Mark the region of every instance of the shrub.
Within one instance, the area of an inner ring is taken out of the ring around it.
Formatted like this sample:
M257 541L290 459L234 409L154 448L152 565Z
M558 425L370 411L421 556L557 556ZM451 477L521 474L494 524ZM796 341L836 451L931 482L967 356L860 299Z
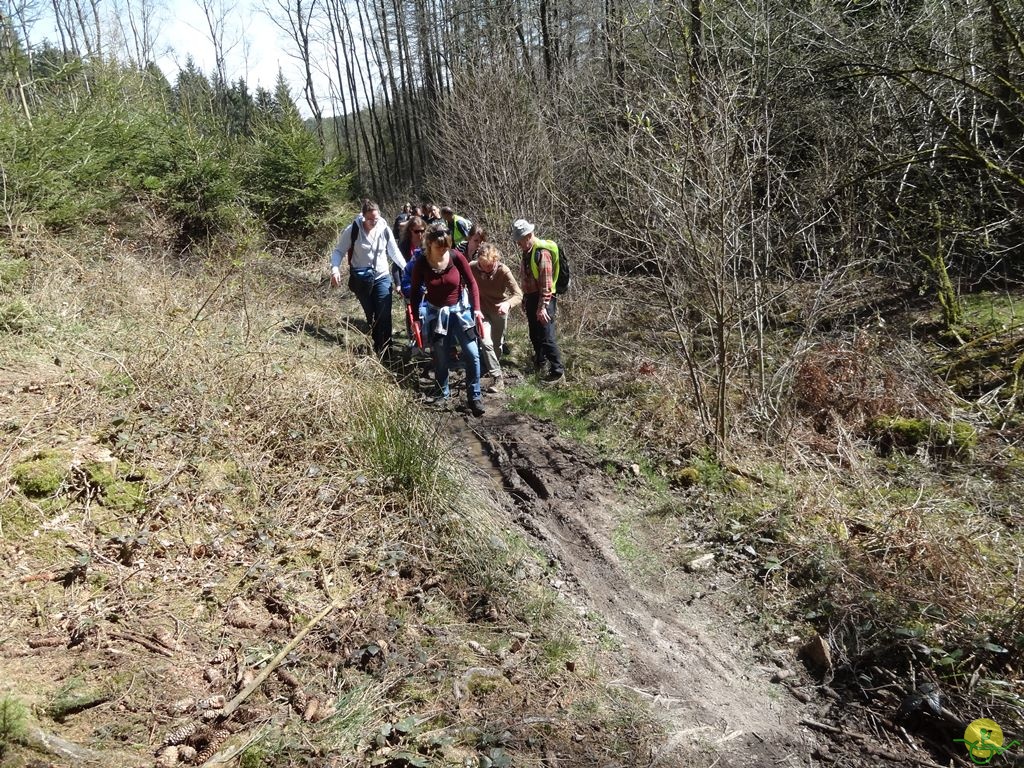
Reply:
M342 174L339 158L324 165L322 151L314 136L303 124L297 113L287 112L281 119L264 121L257 129L251 152L244 166L246 202L265 222L269 230L277 236L303 235L315 228L334 202L347 192L351 175Z

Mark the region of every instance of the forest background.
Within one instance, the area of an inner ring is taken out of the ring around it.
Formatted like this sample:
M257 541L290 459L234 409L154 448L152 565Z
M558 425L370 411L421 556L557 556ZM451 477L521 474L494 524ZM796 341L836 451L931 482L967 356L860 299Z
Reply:
M257 248L301 260L323 252L336 234L341 203L366 194L388 205L413 197L444 202L501 233L514 216L526 215L565 247L580 278L561 328L578 347L610 325L620 329L602 351L573 363L578 380L607 373L622 354L658 388L616 390L622 414L640 408L631 429L657 467L691 457L722 470L767 449L803 467L842 473L861 466L864 449L918 455L938 488L989 475L996 489L956 522L942 503L927 509L927 525L964 526L955 543L895 514L895 505L923 514L919 501L886 499L870 533L920 542L918 549L860 548L845 523L830 545L792 564L784 554L762 562L766 581L786 572L831 592L826 621L844 630L848 652L886 637L925 638L928 662L966 687L980 667L993 673L989 694L1012 709L1019 701L1009 660L1024 652L1016 494L1024 461L1021 414L1024 325L1016 305L1024 255L1024 6L1008 1L682 3L558 0L462 3L458 0L279 3L271 10L303 65L304 120L285 82L253 93L227 69L223 38L211 74L188 63L171 83L154 65L145 4L123 8L98 0L53 0L59 41L31 40L32 2L7 2L0 16L0 202L8 248L17 255L43 233L66 235L87 226L119 234L141 231L154 213L171 223L178 252L224 266ZM754 516L777 532L807 507L789 498ZM225 16L211 4L207 17L215 49ZM25 314L12 298L2 316L10 332ZM986 525L1002 533L986 543L964 543ZM954 590L935 575L959 563Z

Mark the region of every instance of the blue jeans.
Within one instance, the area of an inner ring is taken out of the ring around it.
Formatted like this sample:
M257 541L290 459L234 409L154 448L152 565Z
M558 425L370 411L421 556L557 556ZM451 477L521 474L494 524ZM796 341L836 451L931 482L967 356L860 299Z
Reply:
M447 335L434 335L432 347L434 352L435 378L442 395L446 397L450 397L449 382L449 362L456 341L461 347L465 365L467 395L469 400L477 400L481 399L480 378L480 358L475 329L464 329L458 317L452 316L449 321Z
M392 284L390 276L385 276L372 282L368 280L358 280L354 286L354 292L359 301L362 308L372 336L374 352L379 356L384 354L390 348L392 337Z

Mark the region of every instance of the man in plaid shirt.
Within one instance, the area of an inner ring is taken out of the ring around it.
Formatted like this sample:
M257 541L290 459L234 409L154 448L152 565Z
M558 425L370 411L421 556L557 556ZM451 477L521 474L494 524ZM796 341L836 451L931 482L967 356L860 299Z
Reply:
M564 367L557 343L555 326L557 307L557 297L554 292L552 254L545 246L546 242L536 238L534 225L525 219L518 219L511 225L511 233L523 254L521 265L520 282L524 294L523 305L528 321L530 339L534 349L534 361L537 372L542 372L546 363L549 369L544 380L552 384L564 380Z

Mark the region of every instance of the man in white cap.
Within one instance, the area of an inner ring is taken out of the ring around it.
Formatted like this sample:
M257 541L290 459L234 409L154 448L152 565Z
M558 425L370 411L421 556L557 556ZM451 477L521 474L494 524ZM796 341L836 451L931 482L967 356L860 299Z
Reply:
M538 373L542 372L546 363L548 369L545 380L551 384L564 380L564 367L556 339L555 325L557 306L557 298L554 292L555 279L554 273L558 250L554 243L536 238L534 225L525 219L516 219L511 226L511 234L522 252L520 283L524 294L523 305L528 321L530 339L533 346L535 368Z

